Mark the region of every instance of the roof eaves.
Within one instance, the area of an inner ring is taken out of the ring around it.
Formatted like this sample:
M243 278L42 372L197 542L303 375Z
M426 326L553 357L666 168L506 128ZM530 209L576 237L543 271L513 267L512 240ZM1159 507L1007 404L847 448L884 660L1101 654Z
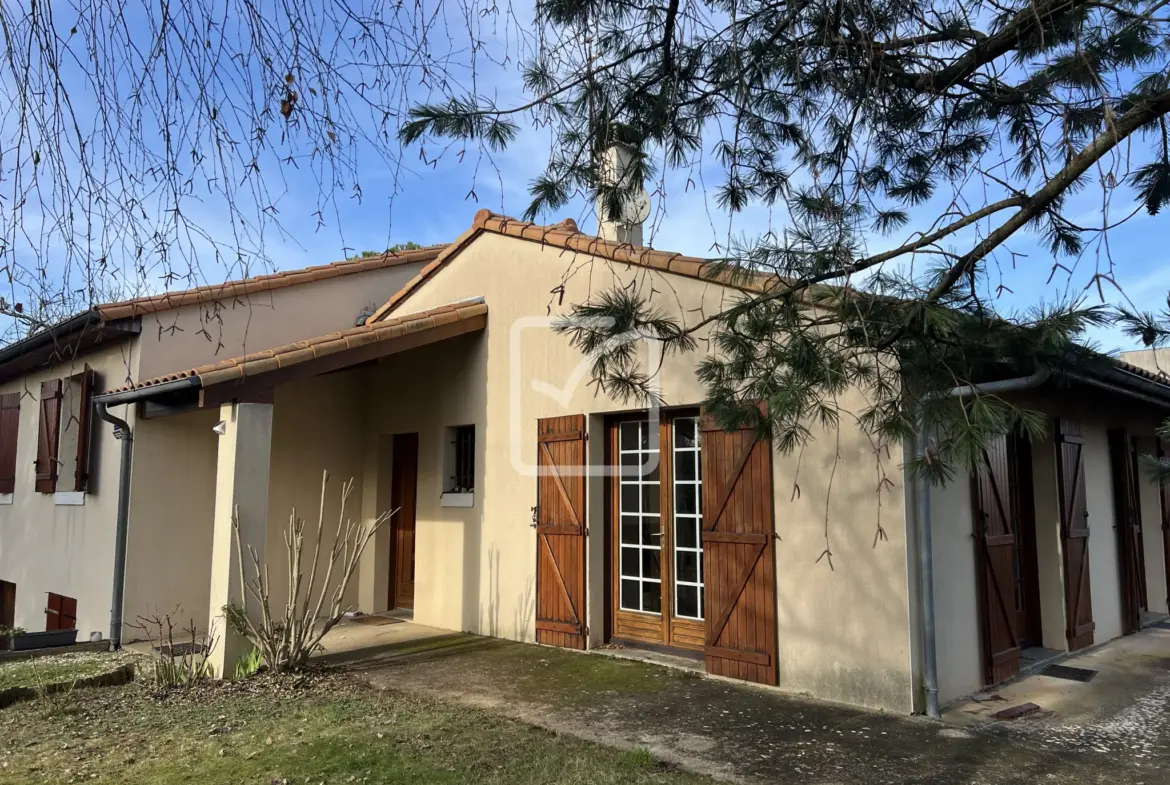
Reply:
M96 396L95 400L111 405L130 402L192 388L203 388L234 381L289 367L368 344L408 335L463 320L486 317L487 307L482 296L383 321L375 325L365 325L285 345L150 379Z
M427 262L440 254L448 246L436 245L405 252L388 252L364 259L337 261L331 263L219 283L95 306L98 312L104 320L148 314L180 307L251 295L342 276L418 262Z

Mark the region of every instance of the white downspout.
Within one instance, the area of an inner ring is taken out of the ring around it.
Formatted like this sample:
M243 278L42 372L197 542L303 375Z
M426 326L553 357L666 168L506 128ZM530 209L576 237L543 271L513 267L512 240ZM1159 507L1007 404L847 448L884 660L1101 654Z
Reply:
M923 673L927 716L937 719L941 716L938 689L932 539L931 498L931 482L926 478L919 478L918 483L918 498L915 506L919 569L919 589L922 606L923 652ZM1031 375L977 385L962 385L954 388L938 397L961 398L977 394L996 394L1037 388L1050 378L1049 369L1043 369ZM924 427L919 432L916 441L917 458L925 457L929 444L929 435Z

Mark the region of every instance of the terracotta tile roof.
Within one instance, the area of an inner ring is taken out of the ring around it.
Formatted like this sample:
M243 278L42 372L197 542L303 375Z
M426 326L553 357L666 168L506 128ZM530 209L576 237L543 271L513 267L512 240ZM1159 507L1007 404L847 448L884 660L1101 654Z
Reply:
M365 258L342 261L198 287L96 306L99 315L106 321L162 311L183 306L271 291L295 285L405 264L431 261L448 246L436 245L416 250L396 253L389 252Z
M274 348L256 352L187 370L167 374L103 393L107 395L156 386L183 379L197 377L200 386L205 387L252 376L280 368L285 368L335 353L377 342L393 339L461 321L486 320L487 306L480 298L445 305L421 312L385 320L373 325L364 325Z
M371 324L383 318L481 233L488 232L527 240L571 252L586 254L614 261L724 284L751 291L761 291L772 277L762 276L750 281L722 279L703 272L710 264L710 260L609 241L580 232L572 218L547 226L517 220L482 209L476 213L472 226L438 254L369 318L366 324Z
M1166 385L1170 385L1170 374L1164 371L1154 371L1135 365L1129 363L1119 359L1113 359L1115 365L1123 370L1151 381Z

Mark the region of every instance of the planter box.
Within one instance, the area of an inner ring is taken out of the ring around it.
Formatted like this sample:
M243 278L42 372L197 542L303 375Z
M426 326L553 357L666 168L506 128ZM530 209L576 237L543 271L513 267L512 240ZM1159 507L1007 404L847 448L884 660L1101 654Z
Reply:
M10 648L14 651L25 651L35 649L65 646L76 644L77 630L72 630L62 630L35 632L27 632L11 638Z

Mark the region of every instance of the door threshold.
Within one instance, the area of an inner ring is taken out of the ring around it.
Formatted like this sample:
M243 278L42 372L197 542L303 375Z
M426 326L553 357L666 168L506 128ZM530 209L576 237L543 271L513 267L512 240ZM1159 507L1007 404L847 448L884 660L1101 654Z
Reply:
M697 673L706 673L704 654L699 652L622 640L618 639L588 650L591 652L621 659L645 662Z
M1029 674L1034 673L1061 659L1069 656L1069 652L1061 650L1049 649L1037 646L1032 646L1022 650L1020 656L1020 674Z
M414 608L396 608L387 611L382 614L388 617L409 621L413 621L414 613Z

